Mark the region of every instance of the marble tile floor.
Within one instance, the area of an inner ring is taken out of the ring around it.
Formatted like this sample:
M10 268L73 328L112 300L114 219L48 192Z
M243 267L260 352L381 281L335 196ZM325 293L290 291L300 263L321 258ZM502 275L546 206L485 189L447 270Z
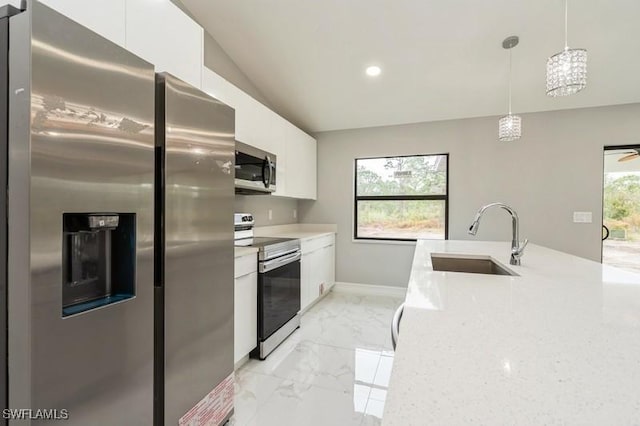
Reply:
M390 335L390 325L394 311L403 300L391 297L344 294L332 292L303 315L300 328L294 333L264 361L250 360L236 372L235 414L229 424L235 426L339 426L380 425L393 359Z

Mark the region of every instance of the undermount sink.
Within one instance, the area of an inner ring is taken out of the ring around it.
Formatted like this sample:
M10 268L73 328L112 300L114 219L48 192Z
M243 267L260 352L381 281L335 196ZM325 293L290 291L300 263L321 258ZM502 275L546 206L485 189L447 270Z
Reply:
M476 255L464 255L444 253L432 253L431 256L433 270L438 271L459 272L497 275L518 276L518 275L495 261L490 256Z

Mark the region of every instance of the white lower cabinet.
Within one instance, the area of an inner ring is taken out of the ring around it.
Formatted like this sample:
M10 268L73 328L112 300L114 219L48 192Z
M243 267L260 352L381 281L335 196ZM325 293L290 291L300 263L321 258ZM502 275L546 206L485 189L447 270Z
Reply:
M257 292L257 263L256 254L242 257L235 259L234 301L234 363L238 363L241 359L247 355L256 347L257 339L257 301L258 297Z
M301 310L303 311L314 303L320 296L331 288L335 282L335 236L331 235L302 242L301 277Z

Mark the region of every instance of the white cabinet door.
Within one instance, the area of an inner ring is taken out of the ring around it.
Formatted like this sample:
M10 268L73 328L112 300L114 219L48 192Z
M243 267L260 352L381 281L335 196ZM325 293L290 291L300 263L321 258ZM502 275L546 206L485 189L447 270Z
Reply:
M302 179L303 185L301 196L301 198L315 200L317 197L317 143L315 139L303 132L301 132L301 140L302 145L301 154L301 158L304 159L305 172Z
M271 111L271 122L270 130L271 144L273 148L273 152L277 157L276 186L277 190L272 194L276 196L287 196L287 182L290 177L287 173L286 138L286 126L288 123L285 119Z
M335 249L335 245L332 245L328 247L328 251L329 263L328 272L329 288L333 287L334 286L336 281L335 274L336 253Z
M40 2L50 7L120 46L125 47L125 36L126 10L125 0L40 0Z
M316 248L303 254L301 262L301 310L305 309L316 301L321 295L329 290L335 283L335 245L331 244Z
M301 300L301 311L307 308L310 302L310 292L309 290L311 286L311 271L312 267L311 262L312 260L311 253L307 253L302 255L301 262L301 290L300 294Z
M321 249L322 257L321 265L322 275L321 286L322 284L322 292L326 292L334 285L335 281L335 245L330 245L332 246L327 246Z
M281 135L277 135L277 121L278 115L262 104L244 92L238 90L235 95L236 99L236 140L250 145L279 156L280 151L284 150L284 141Z
M234 312L234 364L240 360L256 347L257 343L257 273L254 272L235 279Z
M255 100L239 89L234 92L234 107L236 110L236 140L259 148L255 136L257 132L256 127L258 126L256 116Z
M204 92L226 104L233 107L232 102L232 96L229 83L223 78L208 68L203 66L202 73L202 89Z
M316 192L317 178L316 174L317 164L316 140L293 125L287 126L286 151L287 174L290 178L286 182L286 188L287 196L306 199L316 199Z
M168 0L126 0L126 45L127 49L148 61L156 65L156 72L166 71L199 89L202 83L203 49L203 29L176 6Z
M321 279L321 271L320 267L321 257L321 250L316 250L307 254L303 254L301 262L301 310L303 310L310 306L317 298L319 294L319 287Z

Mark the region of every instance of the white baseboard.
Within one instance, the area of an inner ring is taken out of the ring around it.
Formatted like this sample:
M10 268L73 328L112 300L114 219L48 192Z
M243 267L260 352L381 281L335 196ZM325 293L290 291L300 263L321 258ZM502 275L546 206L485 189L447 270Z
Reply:
M352 294L368 295L385 296L405 299L407 288L388 286L373 285L365 284L341 282L336 282L332 289L333 292L339 293Z

